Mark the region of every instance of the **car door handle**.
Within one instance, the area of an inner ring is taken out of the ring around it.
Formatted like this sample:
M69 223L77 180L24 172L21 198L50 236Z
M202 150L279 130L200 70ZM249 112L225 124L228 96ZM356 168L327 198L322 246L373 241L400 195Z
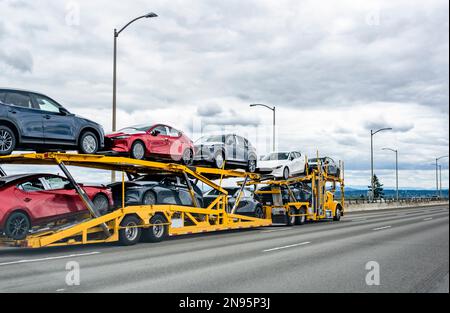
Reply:
M10 113L15 114L18 112L14 110L9 110Z
M32 201L32 199L30 198L24 198L24 202L26 202L27 203Z
M44 115L43 117L48 120L52 118L51 117L50 115Z

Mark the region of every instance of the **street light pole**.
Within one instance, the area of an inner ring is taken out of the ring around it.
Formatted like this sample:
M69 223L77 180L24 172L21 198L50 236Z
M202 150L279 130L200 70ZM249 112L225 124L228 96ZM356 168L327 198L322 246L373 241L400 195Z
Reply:
M448 158L450 156L442 156L435 159L436 173L436 194L439 198L440 195L439 184L439 170L438 161L444 158Z
M116 114L117 106L117 40L121 32L123 31L130 25L136 21L145 18L153 18L159 16L154 13L150 13L145 15L138 17L132 20L128 23L122 28L118 31L114 28L114 38L113 61L113 93L112 116L112 131L115 132L117 127L117 112ZM115 173L113 170L111 173L111 181L114 182L115 180Z
M375 194L374 191L374 165L373 146L373 136L378 133L383 131L392 130L392 128L383 128L373 132L375 131L371 130L371 192L372 202L374 199Z
M116 99L117 85L117 40L121 32L122 32L129 26L136 21L145 18L151 18L158 17L158 15L154 13L151 13L135 18L128 23L122 28L118 31L114 28L114 50L113 59L114 57L113 64L113 101L112 124L112 131L116 131L116 110L117 106L116 103L117 97Z
M263 104L251 104L250 107L255 107L260 106L264 107L273 111L273 151L275 151L276 147L276 108L275 106L271 107L267 105Z
M442 198L442 167L443 166L439 165L439 179L440 183L439 188L439 198Z
M398 159L398 150L393 149L389 148L384 148L381 150L386 150L390 151L395 152L396 156L396 201L399 202L399 177L398 172L399 174Z

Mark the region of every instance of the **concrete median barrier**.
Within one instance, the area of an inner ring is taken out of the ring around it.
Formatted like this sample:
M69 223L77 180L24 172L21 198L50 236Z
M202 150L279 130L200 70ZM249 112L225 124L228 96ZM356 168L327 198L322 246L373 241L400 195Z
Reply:
M426 207L444 205L449 205L449 200L442 200L438 201L420 201L390 202L363 203L358 203L354 202L346 204L346 213L354 212L358 212L380 210L386 210L406 208L419 207Z

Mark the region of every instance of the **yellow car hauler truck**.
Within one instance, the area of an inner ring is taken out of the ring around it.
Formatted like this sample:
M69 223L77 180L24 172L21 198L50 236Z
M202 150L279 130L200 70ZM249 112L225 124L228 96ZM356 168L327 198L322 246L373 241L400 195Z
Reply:
M322 167L319 160L318 167L310 171L308 169L304 176L296 177L285 180L278 180L268 179L256 180L247 182L247 185L261 186L262 185L267 187L256 191L256 194L260 196L265 212L266 216L272 216L272 221L285 224L288 226L297 225L301 225L308 221L317 221L327 219L332 219L338 222L344 214L345 203L344 164L340 161L340 170L338 176L329 174L326 166ZM311 192L311 196L303 199L298 199L293 190L300 186L304 186ZM335 193L338 183L341 195L339 202L335 198Z
M262 227L273 225L273 212L276 206L272 205L265 206L265 218L252 217L235 214L245 187L254 184L270 184L276 193L276 186L289 186L298 180L309 181L312 185L314 203L288 202L283 205L289 217L298 219L303 217L309 220L318 220L330 217L337 219L344 211L343 200L343 179L327 176L326 172L314 171L306 176L284 181L273 181L263 180L260 175L236 170L229 170L187 166L109 156L56 153L31 153L0 157L0 164L57 165L69 180L85 204L87 211L85 218L73 223L60 223L48 228L35 229L24 240L13 240L0 236L0 246L38 248L42 247L78 245L115 242L125 245L133 245L140 241L157 242L164 240L169 236ZM193 206L167 205L160 204L152 205L125 206L125 173L130 174L174 174L184 176L192 198ZM123 172L122 179L122 202L120 208L104 215L99 214L81 186L74 179L67 166L119 171ZM218 195L207 208L200 207L197 202L191 180L201 182L218 191ZM237 177L243 179L238 197L232 208L229 207L227 191L214 181ZM334 202L332 190L326 191L326 182L341 183L342 192L342 203Z

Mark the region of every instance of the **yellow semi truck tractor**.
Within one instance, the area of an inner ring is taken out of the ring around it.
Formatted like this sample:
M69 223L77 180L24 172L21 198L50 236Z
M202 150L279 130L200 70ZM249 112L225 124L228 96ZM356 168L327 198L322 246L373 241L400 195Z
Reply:
M271 217L273 223L278 224L284 224L288 226L301 225L308 221L330 220L339 221L345 213L344 178L343 163L341 162L339 177L328 174L326 168L322 169L320 165L315 169L303 176L293 178L286 180L278 180L268 179L248 182L247 185L254 185L257 189L256 193L259 197L265 209L266 215ZM340 189L341 199L335 200L335 193L338 186Z

